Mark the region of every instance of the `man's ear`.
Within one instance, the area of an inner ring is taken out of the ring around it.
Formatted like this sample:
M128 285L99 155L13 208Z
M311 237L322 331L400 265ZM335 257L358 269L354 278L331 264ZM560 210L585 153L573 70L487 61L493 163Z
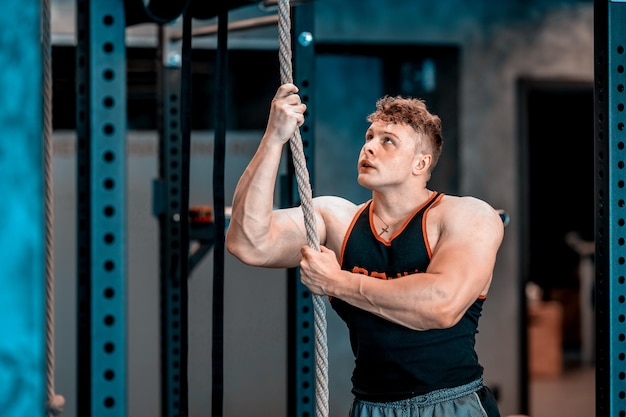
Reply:
M420 154L420 156L417 162L414 166L414 173L416 174L423 173L423 172L428 170L432 162L432 155L428 154Z

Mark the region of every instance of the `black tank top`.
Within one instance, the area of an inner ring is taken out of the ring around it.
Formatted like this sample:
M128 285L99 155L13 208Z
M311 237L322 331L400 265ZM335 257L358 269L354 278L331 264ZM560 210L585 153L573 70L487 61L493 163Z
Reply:
M478 361L475 349L475 336L484 298L476 300L457 324L451 328L417 331L391 322L333 297L330 301L332 307L348 326L351 346L356 360L352 378L353 394L359 399L378 402L395 401L423 394L437 389L454 387L468 383L482 376L483 369ZM428 210L444 196L435 192L388 241L380 238L373 227L371 201L365 204L355 216L344 240L340 261L342 269L383 279L394 279L410 274L426 271L432 254L427 243L425 220Z

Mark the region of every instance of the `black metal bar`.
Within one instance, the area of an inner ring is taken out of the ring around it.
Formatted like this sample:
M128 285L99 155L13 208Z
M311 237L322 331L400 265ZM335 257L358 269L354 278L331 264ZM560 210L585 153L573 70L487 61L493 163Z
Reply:
M179 412L178 417L188 417L188 384L187 380L188 368L187 352L188 348L188 281L189 271L188 267L189 259L189 197L190 153L192 105L192 40L191 36L192 24L192 16L187 9L183 14L183 32L181 66L181 105L180 109L181 125L181 176L182 180L180 192L180 219L181 245L178 249L180 262L181 316L180 330L181 338L181 350L186 353L181 355L180 370L181 377L180 383Z
M529 415L529 371L528 348L528 310L526 294L526 287L531 275L529 270L530 262L529 256L530 250L530 241L528 220L530 217L528 205L530 190L527 178L530 178L530 156L526 138L528 138L528 88L521 79L517 86L519 100L517 105L518 111L518 117L520 127L518 144L517 148L519 177L518 188L520 196L518 208L519 216L520 243L521 247L519 251L519 276L517 284L518 304L518 336L519 340L518 371L519 396L518 405L520 414Z
M181 259L180 247L184 246L181 220L181 216L182 162L182 145L180 119L180 100L181 71L179 67L163 67L163 129L160 133L159 148L159 178L153 183L153 212L159 218L160 256L161 358L161 409L162 417L173 417L181 414L181 396L185 396L187 391L186 367L181 366L187 359L186 342L181 328L186 325L186 293L183 282L187 281L183 263Z
M187 306L188 302L187 281L190 261L188 255L189 240L188 197L188 160L189 152L182 150L185 142L183 131L184 104L189 86L183 87L183 76L179 61L166 59L164 52L166 40L164 30L160 27L159 48L159 102L157 107L159 139L159 177L153 182L153 212L159 221L160 289L161 327L161 417L177 417L186 416L188 412L187 347Z
M213 173L213 199L215 224L213 284L212 339L212 417L219 417L223 415L224 372L223 368L224 350L224 279L225 197L224 187L226 118L228 54L227 46L228 28L228 11L221 11L218 17L218 38L216 84L216 96L215 147Z
M89 114L90 90L90 71L88 71L90 30L89 25L89 0L77 0L76 5L76 31L77 35L76 58L76 124L77 146L76 152L77 222L76 234L77 244L77 342L76 346L77 356L77 372L76 379L77 397L76 406L78 415L90 415L92 396L90 385L92 343L90 334L91 312L90 296L91 292L90 262L91 254L91 230L88 226L90 219L91 204L90 193L90 161L89 132L91 127Z
M596 273L596 416L623 416L626 412L626 374L623 369L626 358L626 248L626 186L625 162L626 158L626 49L626 31L623 24L626 19L626 3L622 1L594 1L595 69L594 95L595 99L595 116L596 234L595 251Z
M596 335L596 380L595 384L596 410L596 416L610 416L610 343L609 336L610 310L609 289L607 281L610 273L607 263L609 259L608 247L609 242L607 234L610 229L608 213L605 208L607 204L608 184L605 178L608 168L608 116L609 112L608 103L608 29L608 2L604 0L595 0L594 5L594 105L595 181L595 234L596 238L595 271L596 289L595 293L596 319L595 327Z

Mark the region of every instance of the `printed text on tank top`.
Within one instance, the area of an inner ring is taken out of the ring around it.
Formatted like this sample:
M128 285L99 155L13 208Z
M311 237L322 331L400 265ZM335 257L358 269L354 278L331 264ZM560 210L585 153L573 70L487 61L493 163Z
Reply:
M364 275L385 280L402 277L421 272L417 269L412 272L397 273L395 277L388 277L385 272L369 271L365 268L354 266L351 273L355 273Z

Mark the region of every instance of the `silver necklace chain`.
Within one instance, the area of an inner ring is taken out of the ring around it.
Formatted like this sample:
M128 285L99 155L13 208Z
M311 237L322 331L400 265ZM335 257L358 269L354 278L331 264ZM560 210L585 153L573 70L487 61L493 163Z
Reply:
M379 219L385 226L386 227L382 227L381 230L378 235L381 236L383 234L388 232L390 225L385 222L374 210L372 214L376 215Z

